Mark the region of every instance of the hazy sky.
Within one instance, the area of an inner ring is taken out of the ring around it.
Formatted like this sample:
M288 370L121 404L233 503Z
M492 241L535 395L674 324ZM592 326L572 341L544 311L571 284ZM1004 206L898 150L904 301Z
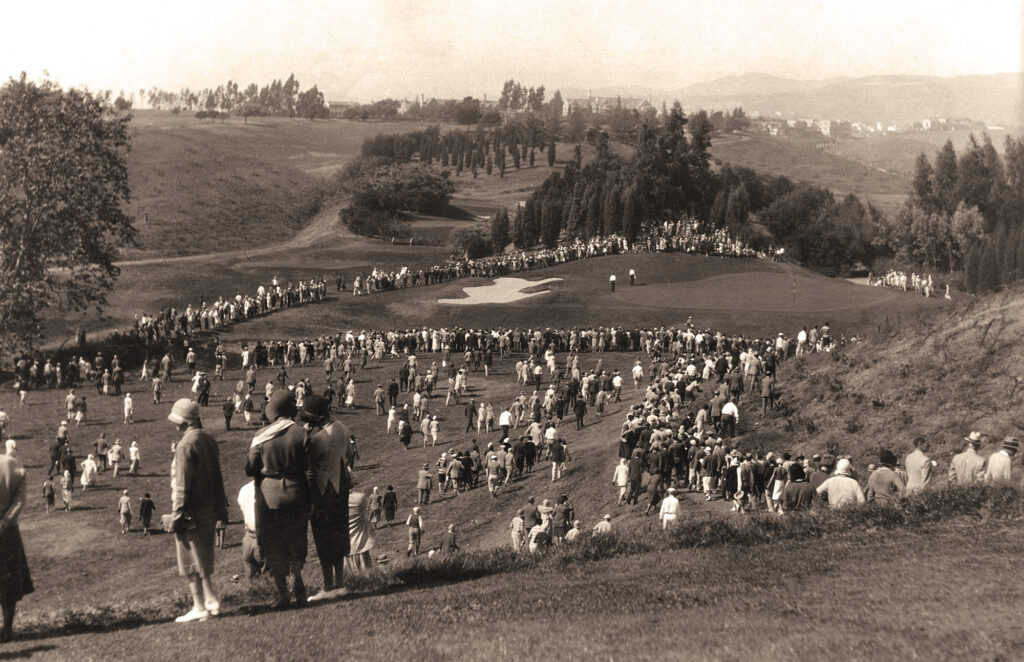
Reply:
M756 72L803 79L880 74L951 75L1023 71L1021 41L1024 12L1021 0L963 1L798 0L602 2L427 0L348 2L245 0L176 0L172 2L62 1L9 3L3 10L4 27L0 41L0 76L15 76L23 70L35 79L45 70L65 86L86 85L92 89L211 87L226 81L265 83L294 72L303 89L316 82L330 100L367 100L389 96L496 96L507 77L552 89L635 85L668 90L726 75Z

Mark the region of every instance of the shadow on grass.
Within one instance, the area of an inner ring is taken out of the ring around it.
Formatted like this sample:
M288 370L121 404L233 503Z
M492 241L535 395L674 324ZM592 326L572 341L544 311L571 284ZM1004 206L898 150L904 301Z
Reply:
M30 659L35 653L43 653L55 650L57 646L47 645L37 645L17 651L0 651L0 660Z

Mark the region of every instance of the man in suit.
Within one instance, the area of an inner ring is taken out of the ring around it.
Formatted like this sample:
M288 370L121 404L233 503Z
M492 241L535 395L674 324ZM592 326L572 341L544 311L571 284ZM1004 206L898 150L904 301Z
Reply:
M432 488L432 478L429 469L429 465L424 463L418 473L417 486L419 492L418 505L424 505L429 504L429 499Z
M977 452L983 440L981 433L973 430L964 440L969 444L966 449L952 458L948 474L950 484L959 485L968 485L983 480L985 473L985 460Z
M988 468L985 474L985 482L1003 481L1007 481L1011 480L1011 464L1014 457L1019 451L1019 441L1018 437L1008 436L1003 439L1002 445L1002 449L991 455L988 461Z
M930 484L934 463L926 454L929 449L929 445L925 437L918 437L913 440L914 450L905 457L904 464L907 474L907 481L906 486L907 494L912 494L925 488Z

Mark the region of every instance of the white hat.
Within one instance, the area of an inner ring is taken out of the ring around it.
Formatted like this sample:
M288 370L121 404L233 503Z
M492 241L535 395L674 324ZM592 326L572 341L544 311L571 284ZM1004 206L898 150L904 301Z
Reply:
M835 471L835 475L844 475L849 476L851 471L851 462L847 459L840 459L837 463Z
M200 420L200 413L198 404L186 398L183 398L176 401L172 407L171 413L168 416L168 420L176 424L191 423L198 423Z

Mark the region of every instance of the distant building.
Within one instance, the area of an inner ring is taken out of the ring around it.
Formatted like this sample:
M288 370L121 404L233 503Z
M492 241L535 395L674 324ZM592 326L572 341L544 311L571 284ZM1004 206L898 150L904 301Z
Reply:
M358 105L354 102L338 101L329 101L328 104L329 110L329 114L332 119L342 119L345 111Z

